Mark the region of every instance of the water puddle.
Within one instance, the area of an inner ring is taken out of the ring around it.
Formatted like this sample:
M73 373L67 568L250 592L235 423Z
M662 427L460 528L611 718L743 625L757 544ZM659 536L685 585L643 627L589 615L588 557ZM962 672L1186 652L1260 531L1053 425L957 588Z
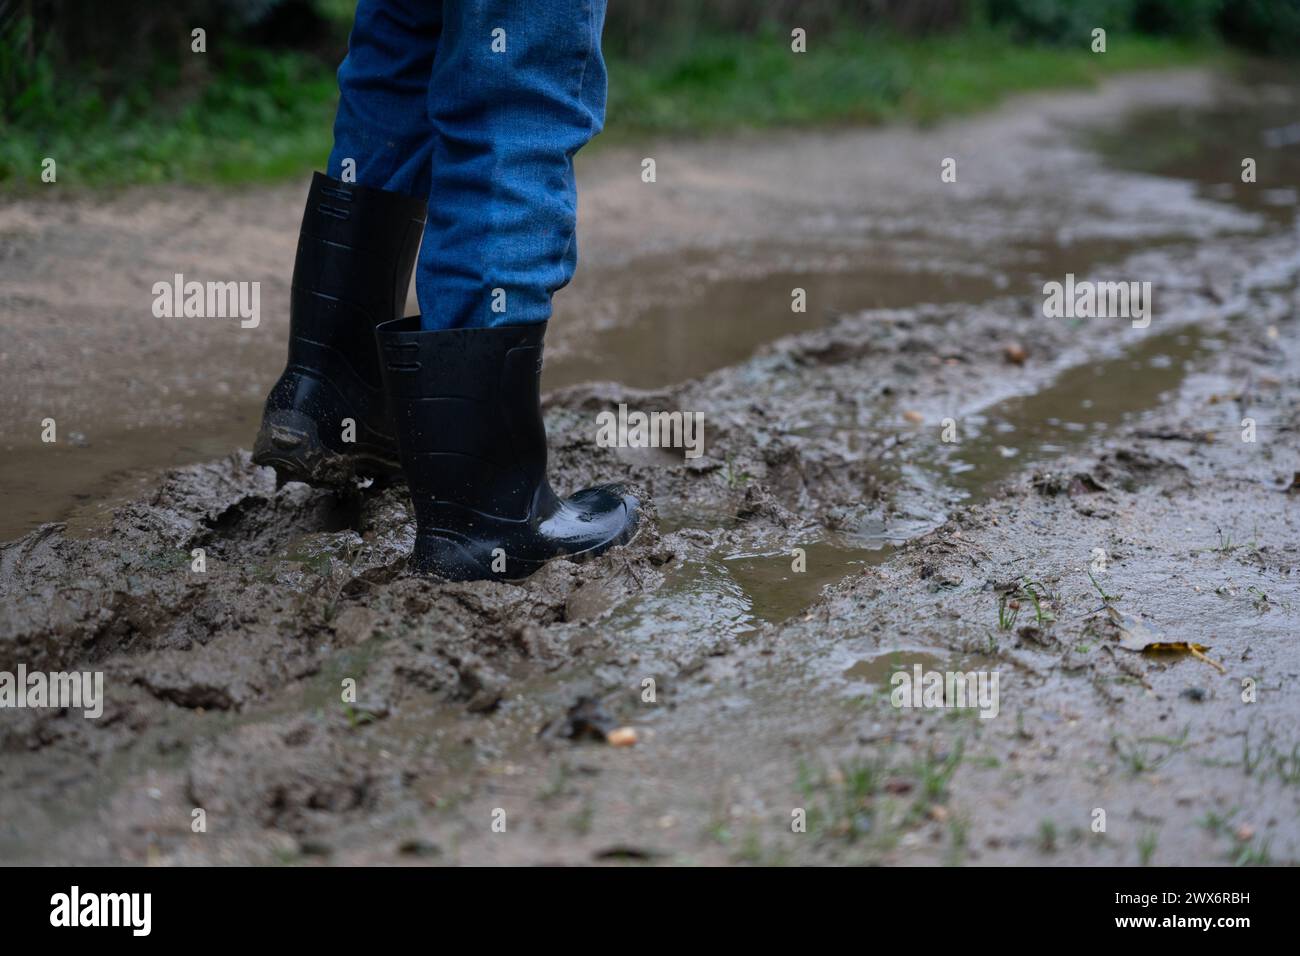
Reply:
M979 500L1000 483L1032 463L1044 463L1076 449L1135 414L1156 407L1166 394L1178 388L1192 365L1208 348L1195 328L1150 337L1118 358L1067 369L1047 388L997 404L981 415L965 417L959 425L960 441L939 449L953 448L951 455L931 459L925 464L944 469L943 482L965 498Z
M838 541L822 541L809 544L796 545L787 551L750 553L742 552L721 556L720 560L749 599L749 613L755 621L780 622L801 611L818 598L826 585L836 583L859 568L881 563L893 552L893 545L882 541L878 548L856 547Z
M0 513L0 541L16 538L47 521L66 521L72 534L88 534L107 528L114 508L145 494L157 484L160 471L186 464L218 459L238 448L250 448L260 421L261 405L240 410L217 422L192 421L183 426L138 429L115 433L96 433L83 445L71 444L61 437L59 443L16 446L0 457L0 485L6 497L5 508Z
M859 262L830 271L769 272L756 277L704 281L695 285L693 295L645 308L632 320L595 334L583 354L566 354L547 362L543 387L553 388L597 380L615 381L638 388L655 388L703 376L717 369L743 362L760 346L787 335L826 327L839 315L866 309L983 301L1000 293L1002 287L995 278L958 272L882 267L879 263ZM792 312L792 290L800 287L806 294L806 312ZM676 261L660 267L666 273L683 265ZM788 250L772 250L775 259L788 258Z
M1290 226L1300 208L1300 111L1294 73L1265 63L1249 66L1243 78L1252 85L1250 103L1234 102L1198 109L1136 110L1125 123L1113 128L1095 131L1090 136L1091 143L1112 166L1193 182L1200 198L1220 202L1263 215L1276 224ZM1254 159L1254 182L1243 181L1243 159Z
M888 687L895 674L901 671L915 675L915 668L920 667L922 672L953 672L990 671L998 669L1000 663L996 659L977 655L970 655L957 658L936 655L933 651L913 648L897 648L868 657L857 659L841 670L842 677L851 682L879 687Z
M817 599L825 586L835 583L854 570L883 562L894 549L887 541L878 542L875 548L852 544L840 539L791 543L790 548L712 552L703 559L687 562L673 571L666 582L652 594L627 601L597 625L602 632L618 634L632 646L652 646L662 652L691 650L720 635L741 636L749 635L766 623L778 623L805 609Z

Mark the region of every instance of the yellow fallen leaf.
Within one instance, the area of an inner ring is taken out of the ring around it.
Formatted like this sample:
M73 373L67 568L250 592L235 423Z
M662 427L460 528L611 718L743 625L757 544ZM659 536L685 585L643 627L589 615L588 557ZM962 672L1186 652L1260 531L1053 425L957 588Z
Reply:
M1190 642L1155 642L1144 647L1141 652L1145 654L1178 653L1187 653L1210 664L1222 673L1226 673L1226 668L1220 663L1208 657L1204 652L1209 649L1207 646Z
M1149 629L1145 624L1133 617L1119 611L1111 605L1107 605L1106 611L1120 632L1120 645L1123 649L1148 655L1171 654L1189 654L1212 665L1222 673L1226 673L1226 668L1220 663L1210 658L1204 653L1210 649L1207 645L1184 641L1171 641Z

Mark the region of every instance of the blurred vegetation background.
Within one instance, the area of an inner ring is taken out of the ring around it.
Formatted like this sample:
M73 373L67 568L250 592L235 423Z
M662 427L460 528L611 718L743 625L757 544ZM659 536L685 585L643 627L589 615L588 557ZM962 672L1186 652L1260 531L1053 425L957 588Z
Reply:
M1007 93L1053 86L1088 84L1114 71L1204 62L1241 50L1276 56L1300 55L1300 0L611 0L604 42L612 78L606 139L651 134L705 133L733 127L911 119L921 121L988 106ZM337 65L344 53L356 0L0 0L0 188L36 185L43 156L58 159L60 183L113 184L168 181L245 182L295 175L324 162L330 146ZM806 29L808 53L791 54L790 30ZM1107 29L1107 54L1091 53L1091 30ZM191 53L191 29L206 29L207 53Z

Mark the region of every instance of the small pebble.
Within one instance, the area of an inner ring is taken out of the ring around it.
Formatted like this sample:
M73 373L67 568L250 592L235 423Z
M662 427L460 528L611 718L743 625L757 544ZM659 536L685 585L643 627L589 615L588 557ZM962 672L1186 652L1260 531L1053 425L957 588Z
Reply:
M638 735L635 729L631 727L619 727L608 732L606 736L607 743L616 747L629 747L635 745L638 739Z

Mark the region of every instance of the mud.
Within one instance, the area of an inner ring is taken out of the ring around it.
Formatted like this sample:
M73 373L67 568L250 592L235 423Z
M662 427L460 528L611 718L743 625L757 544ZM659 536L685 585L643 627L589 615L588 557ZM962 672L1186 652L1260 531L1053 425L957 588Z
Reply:
M133 486L103 470L97 485L129 500L110 508L67 507L79 478L54 479L11 523L29 523L61 495L61 517L0 547L0 668L102 670L108 699L99 721L54 711L0 711L0 859L118 863L589 862L1256 863L1300 860L1298 493L1288 490L1300 468L1300 243L1282 183L1300 183L1295 151L1260 152L1267 196L1231 186L1236 160L1211 147L1168 155L1143 139L1173 115L1191 143L1211 143L1224 114L1260 141L1300 99L1290 86L1181 74L1117 82L1096 94L1034 98L989 117L937 128L657 146L662 192L649 201L619 153L598 156L584 203L589 281L627 273L609 289L570 289L561 308L585 307L550 351L546 408L557 487L616 477L631 482L655 509L633 544L589 564L554 563L525 583L446 584L408 575L402 563L414 529L401 487L339 495L276 482L239 452L193 445L193 464L150 472L177 459L124 456ZM1071 270L1081 277L1151 279L1158 297L1152 326L1042 318L1040 284ZM705 455L596 448L595 414L618 406L704 412ZM913 666L999 672L999 715L891 707L889 676ZM89 400L75 380L20 389L12 415L32 417L55 391L74 422ZM23 251L30 282L9 297L85 304L75 289L41 280L38 252ZM231 421L280 356L232 368ZM1212 661L1131 652L1134 634L1203 645ZM61 352L36 334L10 354L28 383ZM167 444L166 407L154 393L130 414L154 445ZM931 166L960 149L960 184L947 191L899 171ZM635 728L636 746L615 748L573 727L577 706L587 726ZM176 428L219 443L208 393ZM112 232L112 203L60 214ZM270 230L239 201L227 213L279 243L292 229ZM22 208L34 224L33 250L71 238ZM189 330L192 349L230 348L231 332ZM185 222L178 196L162 196L147 214ZM796 281L812 291L808 314L787 314ZM140 342L174 376L174 345ZM57 472L101 440L87 425L88 447L64 447ZM1244 417L1257 421L1258 441L1240 440ZM1258 682L1255 703L1241 701L1244 677ZM613 357L592 365L593 342Z
M1247 91L1211 74L1178 72L1126 79L1091 93L1024 98L992 116L925 129L782 133L703 142L666 141L580 154L579 275L559 296L548 336L546 382L552 388L601 379L655 389L744 360L760 344L796 330L825 328L839 315L863 309L989 299L1005 292L1037 290L1042 280L1141 248L1262 227L1264 211L1197 197L1185 181L1117 173L1071 141L1070 128L1107 131L1128 108L1144 107L1162 118L1244 101L1257 127L1278 128L1293 119L1273 80ZM112 508L148 491L159 469L207 461L252 442L266 392L284 363L289 281L306 182L268 190L139 189L108 197L85 195L67 175L55 191L0 205L0 485L9 500L0 517L0 539L9 539L55 519L76 527L103 526ZM179 273L193 279L261 282L262 315L255 329L231 319L156 319L151 285ZM945 155L961 157L958 183L943 184L929 173ZM661 173L654 185L641 182L641 159L653 155ZM791 313L791 289L807 290L807 312ZM58 443L40 441L45 418L58 423ZM1287 150L1261 147L1261 160Z

